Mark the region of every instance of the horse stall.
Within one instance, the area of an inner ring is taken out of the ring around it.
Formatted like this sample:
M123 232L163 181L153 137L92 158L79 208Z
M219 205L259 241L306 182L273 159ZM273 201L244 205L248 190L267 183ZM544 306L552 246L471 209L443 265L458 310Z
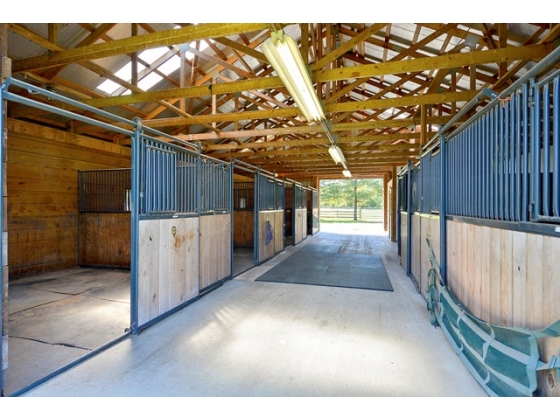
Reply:
M307 229L308 235L316 235L319 231L319 211L318 192L315 188L307 187L308 190L307 195Z
M255 183L254 178L247 176L235 173L233 185L233 275L238 275L249 269L255 265L256 258L255 253L255 237L254 233L255 213Z
M295 181L290 180L292 197L291 196L292 218L292 229L293 245L296 245L306 239L308 235L307 216L308 218L307 209L307 187Z
M56 114L70 122L79 121L87 125L113 131L132 146L118 144L17 120L7 120L7 182L7 198L0 207L6 218L9 233L1 244L6 266L0 273L0 285L3 291L0 318L2 335L0 380L2 395L16 396L117 343L131 333L135 334L220 286L232 275L232 207L233 165L200 154L196 146L143 125L140 120L131 121L20 81L10 79L1 89L0 112L6 100L21 103ZM21 96L22 92L32 92L99 116L108 123Z
M457 129L448 132L454 120L441 127L437 135L422 148L420 164L403 167L398 176L399 252L401 263L426 301L434 324L440 326L457 354L474 377L490 396L560 396L558 384L560 336L560 282L557 274L560 268L560 72L542 61L499 95L489 90L483 91L463 108L464 112L473 111L473 115ZM487 98L488 102L480 107L480 98ZM556 52L554 65L560 61Z
M201 155L195 150L140 134L137 144L137 152L133 161L136 172L133 176L133 202L138 202L137 214L133 214L133 225L137 230L137 240L132 240L137 246L133 251L133 277L137 276L136 311L132 316L135 323L132 330L141 330L194 301L204 294L220 286L232 273L232 165Z
M130 167L130 148L17 120L8 120L7 216L9 233L8 271L2 280L8 285L8 304L6 309L9 325L8 346L4 351L10 367L3 378L5 395L22 390L92 353L123 336L130 323L130 213L126 208L126 191L130 189L130 169L114 171L114 167Z
M280 252L284 250L284 182L275 178L273 174L269 174L263 171L259 171L256 175L257 185L257 206L258 210L257 217L258 234L257 241L258 245L257 250L257 260L259 264L268 260Z

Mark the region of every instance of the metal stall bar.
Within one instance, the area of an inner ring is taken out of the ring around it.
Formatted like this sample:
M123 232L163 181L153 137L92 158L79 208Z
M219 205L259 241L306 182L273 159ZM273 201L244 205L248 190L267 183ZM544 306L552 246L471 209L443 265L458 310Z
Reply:
M130 329L133 334L138 334L139 320L138 282L139 256L139 225L140 203L140 170L141 148L141 137L143 126L140 118L135 118L134 121L136 125L131 145L132 151L131 174L132 181L130 211L131 213L131 288L130 292L131 302L131 310L130 314L131 320L131 324Z
M553 97L554 110L553 111L553 189L553 217L560 217L560 78L556 78L554 82Z
M259 233L260 215L260 176L261 170L257 166L254 182L254 207L255 211L254 218L254 246L255 264L257 267L260 263L260 237Z
M535 85L535 80L531 79L531 88L533 92L534 103L531 109L531 124L532 130L531 153L532 159L531 172L532 188L531 192L532 212L531 221L538 222L538 217L541 213L541 197L540 193L541 189L541 167L540 144L541 118L541 95L540 91Z
M4 238L0 242L0 259L1 263L0 272L0 397L4 397L4 390L8 385L8 333L7 329L8 321L8 310L7 306L8 300L8 282L5 277L4 266L8 262L4 260L5 247ZM7 110L5 106L5 96L4 86L0 91L0 180L4 180L6 175L4 172L5 167L4 162L5 156L4 145L8 141L4 136L7 131L5 125L5 117ZM0 204L0 225L3 225L4 215L4 199Z
M407 228L407 254L406 271L409 278L411 274L411 256L412 240L411 227L412 223L411 219L412 211L412 165L410 160L407 165Z
M447 285L447 228L446 224L447 212L447 178L446 174L450 172L452 168L447 168L447 140L442 134L440 145L440 166L441 176L440 181L441 185L440 190L440 263L440 272L441 278L445 285Z

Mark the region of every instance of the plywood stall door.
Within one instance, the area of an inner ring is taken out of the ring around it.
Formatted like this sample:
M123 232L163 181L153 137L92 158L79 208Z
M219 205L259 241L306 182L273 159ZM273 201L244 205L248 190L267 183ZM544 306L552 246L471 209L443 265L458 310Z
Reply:
M176 219L148 220L140 221L139 226L138 289L138 313L140 326L146 323L197 296L199 291L199 217Z

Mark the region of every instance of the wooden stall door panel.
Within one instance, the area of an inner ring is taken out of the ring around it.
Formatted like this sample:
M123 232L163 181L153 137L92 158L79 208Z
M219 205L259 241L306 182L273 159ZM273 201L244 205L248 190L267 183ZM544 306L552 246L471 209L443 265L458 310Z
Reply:
M109 267L129 268L131 256L130 251L131 248L130 213L83 213L80 217L80 264Z
M238 211L234 211L234 246L250 247L254 246L254 210L246 211Z
M422 279L421 252L421 243L423 235L422 236L421 226L428 222L424 220L420 216L416 214L411 214L411 229L412 233L411 250L411 273L419 284L417 285L422 293L424 293L421 287Z
M172 235L171 240L169 264L170 269L169 282L169 299L170 307L174 308L195 297L198 293L198 218L192 218L175 219L171 226Z
M219 275L218 276L220 280L230 276L232 274L231 271L231 214L225 214L219 216L221 220L220 253Z
M408 217L406 213L401 213L400 223L401 249L401 265L406 271L407 265L407 242L408 238L407 225L407 217Z
M159 304L159 300L160 246L160 220L146 220L139 223L139 239L138 272L138 311L139 325L142 325L157 317L160 313Z
M219 222L218 216L200 216L200 238L201 248L200 259L201 263L200 272L200 289L204 289L219 280L218 275L219 270L218 269L217 259L219 255L219 245L221 230L221 226Z
M171 232L173 220L164 219L159 221L160 232L159 251L158 253L160 258L159 271L159 315L164 314L172 308L170 300L170 283L175 280L170 278L174 273L171 264L170 255L172 247L172 234Z
M259 212L259 261L262 262L271 258L274 256L274 213L269 211ZM270 234L273 234L271 239Z
M275 212L274 217L274 249L275 254L281 252L284 248L284 228L283 224L284 220L284 210L280 210Z

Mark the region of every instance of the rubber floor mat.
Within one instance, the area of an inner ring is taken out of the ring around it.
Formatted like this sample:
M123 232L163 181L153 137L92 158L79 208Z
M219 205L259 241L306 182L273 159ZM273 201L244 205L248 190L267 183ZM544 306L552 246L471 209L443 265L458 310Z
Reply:
M391 291L393 289L380 256L375 255L351 254L341 254L333 253L333 248L316 252L310 250L304 251L309 245L298 252L289 257L256 279L256 281L269 282L314 285L336 287Z

